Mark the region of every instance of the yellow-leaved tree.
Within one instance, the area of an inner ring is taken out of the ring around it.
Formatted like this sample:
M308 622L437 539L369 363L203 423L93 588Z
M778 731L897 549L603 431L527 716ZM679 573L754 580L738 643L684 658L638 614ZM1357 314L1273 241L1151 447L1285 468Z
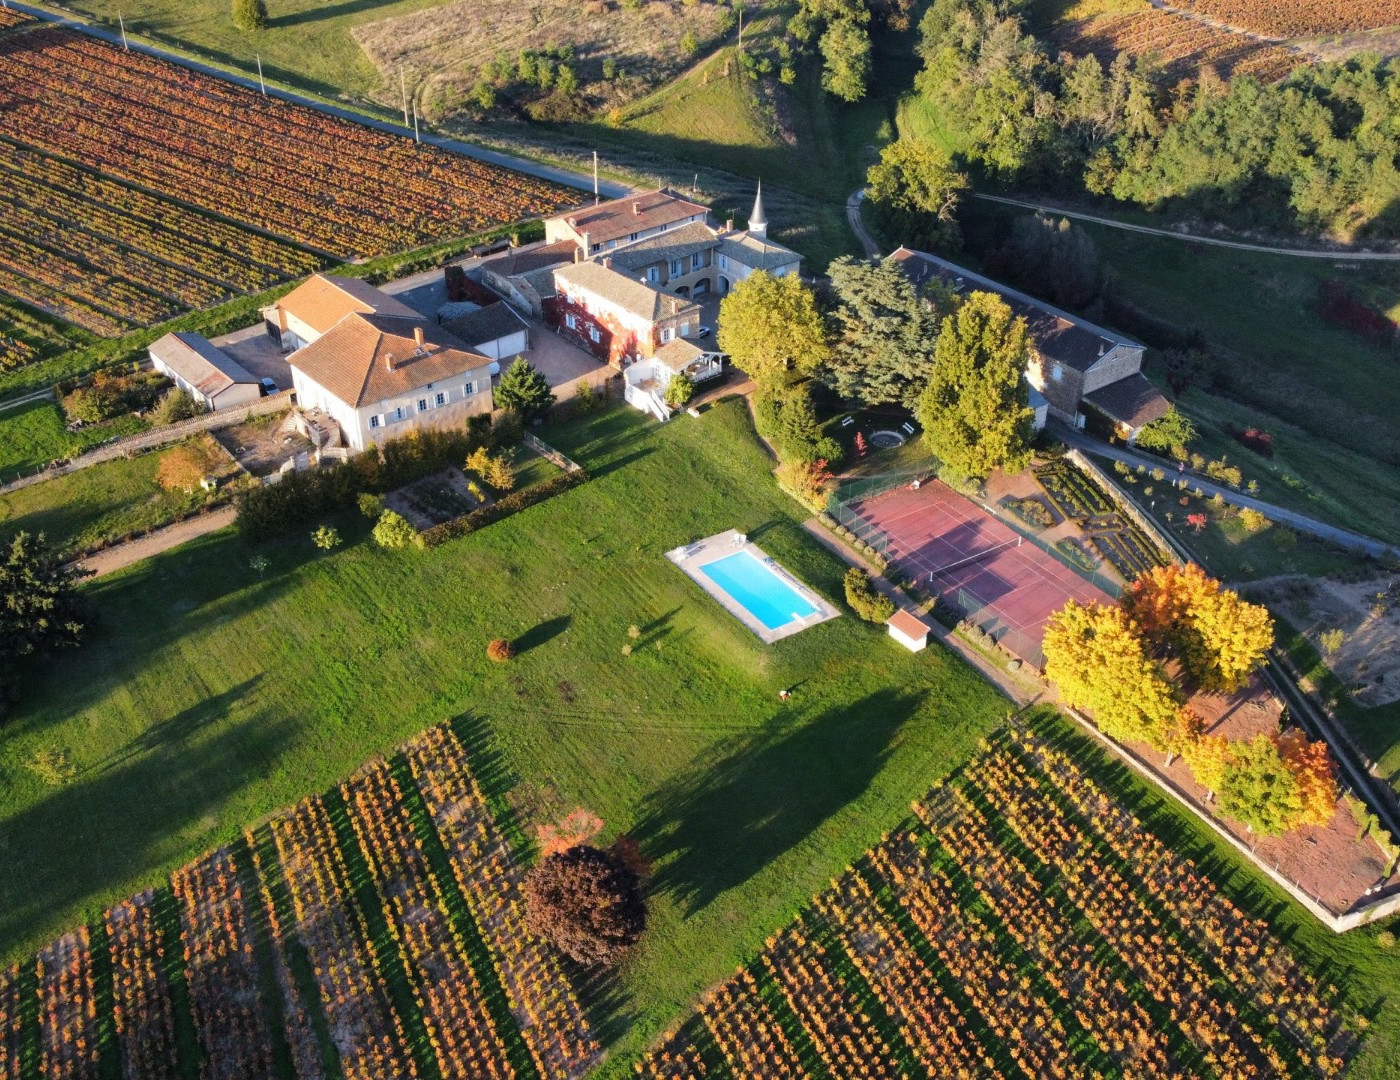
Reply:
M1299 824L1327 825L1336 811L1338 792L1332 756L1325 742L1308 740L1303 732L1295 728L1276 735L1275 742L1284 764L1294 775L1297 782L1302 807Z
M1096 725L1114 739L1145 741L1158 750L1167 750L1178 722L1178 703L1158 664L1147 654L1139 629L1123 608L1071 601L1048 622L1043 642L1047 677L1056 684L1066 705L1091 711Z

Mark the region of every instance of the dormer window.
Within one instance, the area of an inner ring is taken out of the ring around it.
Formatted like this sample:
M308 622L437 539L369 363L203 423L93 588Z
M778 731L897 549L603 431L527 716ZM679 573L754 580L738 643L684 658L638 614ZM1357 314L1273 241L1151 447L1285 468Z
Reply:
M1062 380L1063 376L1063 369L1060 363L1057 362L1052 366L1051 373L1052 380L1058 382Z

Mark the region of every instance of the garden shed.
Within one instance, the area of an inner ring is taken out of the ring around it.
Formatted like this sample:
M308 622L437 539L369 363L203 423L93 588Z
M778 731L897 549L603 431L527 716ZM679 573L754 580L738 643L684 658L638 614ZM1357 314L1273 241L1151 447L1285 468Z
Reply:
M913 653L923 650L927 644L927 639L930 628L925 622L911 611L900 609L888 621L890 636Z

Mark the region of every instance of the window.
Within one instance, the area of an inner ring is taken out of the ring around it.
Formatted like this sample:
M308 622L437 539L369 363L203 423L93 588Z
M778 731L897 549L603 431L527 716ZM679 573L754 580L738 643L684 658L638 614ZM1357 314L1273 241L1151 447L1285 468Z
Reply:
M662 330L661 337L662 342L668 342L673 339L675 332L673 328L666 328Z
M635 232L630 233L628 238L629 242L636 241L638 238L639 234Z
M399 405L394 411L394 419L396 422L400 422L406 419L407 415L405 407Z
M615 248L617 243L616 240L609 240L606 247L610 250Z
M369 425L370 429L377 429L381 427L383 417L379 414L369 416Z
M657 284L660 279L660 272L658 267L653 266L653 267L648 268L647 274L648 282L651 284Z
M728 270L729 266L727 256L723 254L719 254L718 260L720 269L724 270Z
M590 326L588 331L590 339L595 343L600 343L601 339L601 335L596 327Z
M687 322L683 322L680 327L680 331L679 332L681 337L687 337L690 332L690 324Z
M464 397L470 397L476 392L474 382L465 382L463 388Z
M438 392L435 397L435 406L438 407L444 406L448 400L448 392Z
M698 252L691 255L691 270L697 270L701 268L703 264L703 258L702 253Z
M683 265L681 259L670 260L669 269L670 277L680 277L683 273Z
M571 313L565 314L565 324L570 329L577 329L577 320L575 315Z
M417 400L417 411L421 413L428 411L430 407L427 398Z

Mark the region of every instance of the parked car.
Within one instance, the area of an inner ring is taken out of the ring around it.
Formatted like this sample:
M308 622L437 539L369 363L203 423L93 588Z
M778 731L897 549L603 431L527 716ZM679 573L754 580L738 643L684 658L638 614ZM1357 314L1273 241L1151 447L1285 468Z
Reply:
M696 339L703 339L709 336L712 332L712 328L705 325L699 326L695 335Z
M279 389L275 381L269 377L262 377L260 381L261 396L270 396L278 393Z

